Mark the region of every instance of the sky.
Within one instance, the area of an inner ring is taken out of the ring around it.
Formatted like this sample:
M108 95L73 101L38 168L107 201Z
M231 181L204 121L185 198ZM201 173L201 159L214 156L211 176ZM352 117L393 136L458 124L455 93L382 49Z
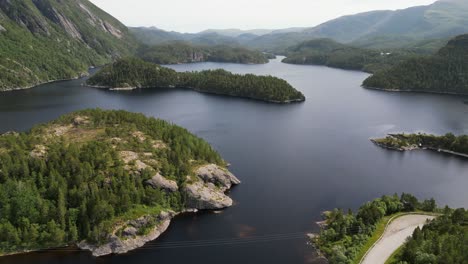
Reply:
M436 0L90 0L94 3L121 21L128 26L154 26L166 30L171 30L181 32L199 32L206 29L225 29L229 28L250 29L261 28L266 29L278 29L292 27L310 27L340 16L375 10L391 9L392 10L433 3Z

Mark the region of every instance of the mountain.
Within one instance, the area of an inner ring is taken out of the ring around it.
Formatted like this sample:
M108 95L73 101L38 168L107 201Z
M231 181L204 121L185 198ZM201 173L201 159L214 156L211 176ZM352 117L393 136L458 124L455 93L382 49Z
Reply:
M0 90L7 90L31 87L46 82L63 79L75 78L87 73L88 66L101 65L110 61L114 58L124 56L133 52L137 45L133 37L122 23L103 11L87 0L1 0L0 5L0 65Z
M428 92L458 94L468 94L468 34L464 34L452 39L436 54L430 57L416 58L409 59L385 71L378 72L364 81L364 87L396 91L407 91Z
M233 29L209 29L198 33L202 35L205 34L215 33L223 36L232 37L234 38L239 36L243 34L251 34L259 36L271 33L275 30L267 29L253 29L249 30Z
M217 62L238 63L245 64L262 64L268 62L268 56L259 51L254 51L239 47L234 47L223 45L206 46L196 45L181 41L173 41L162 44L151 46L142 46L138 52L138 56L144 60L158 64L173 64L199 62L206 62L204 61Z
M392 11L388 10L368 12L345 16L326 22L315 27L308 28L300 32L272 34L263 35L246 43L247 46L272 51L281 52L287 45L291 46L296 45L300 42L316 38L330 38L339 42L350 43L356 46L378 48L397 48L414 44L419 41L433 39L443 39L468 32L468 0L440 0L430 5L413 7L405 9ZM392 41L391 47L387 44Z

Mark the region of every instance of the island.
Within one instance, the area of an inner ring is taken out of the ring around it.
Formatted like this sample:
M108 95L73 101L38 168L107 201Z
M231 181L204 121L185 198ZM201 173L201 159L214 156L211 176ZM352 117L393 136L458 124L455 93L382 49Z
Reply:
M440 136L430 135L421 133L415 134L390 134L383 138L371 139L372 142L378 146L388 149L400 151L423 150L430 150L468 158L468 136L464 135L456 136L450 133Z
M175 41L152 46L141 45L138 52L139 57L146 61L158 64L175 64L199 62L220 62L246 64L263 64L269 61L270 56L259 51L255 51L239 46L220 45L212 46L205 46L192 44L181 41Z
M404 253L391 256L393 260L398 255L397 259L407 261L407 263L440 263L427 261L414 261L414 258L427 257L434 259L442 259L450 253L450 259L462 259L467 246L462 242L464 236L468 235L468 230L465 225L468 218L468 213L463 208L454 210L447 207L439 209L434 199L428 199L421 202L413 195L405 193L401 195L383 196L362 205L355 214L349 209L347 213L340 209L334 209L323 213L324 220L317 223L321 228L320 234L309 234L312 243L322 258L326 258L330 264L342 264L375 263L370 260L374 250L378 249L378 244L382 242L393 244L397 239L395 234L401 231L411 234L414 229L414 236L406 243L404 233L403 238L398 240L404 245L392 245L395 249L400 248L397 252ZM399 222L389 241L383 241L386 239L385 232L393 228L392 223ZM420 257L417 248L425 254ZM423 237L420 232L431 235ZM385 259L379 258L380 263L384 263ZM430 243L435 247L425 247ZM390 256L392 252L383 253ZM457 261L447 263L464 263ZM448 242L452 240L461 242ZM430 224L425 220L430 219ZM421 232L421 226L424 226Z
M459 94L464 95L468 94L468 33L454 38L436 54L432 56L420 58L410 58L388 69L376 73L364 81L363 86L372 89L379 89L389 91L428 92L432 93L455 94Z
M51 122L39 125L24 133L9 132L0 136L0 255L3 255L75 245L82 249L90 250L94 256L124 253L142 246L147 242L156 238L167 229L172 218L181 213L202 210L222 209L231 206L234 202L224 193L241 182L227 168L227 164L208 143L192 134L185 129L162 120L124 111L110 111L91 109L65 115Z
M146 62L137 58L124 58L104 67L93 76L87 80L86 84L89 86L114 90L130 90L140 88L180 88L191 89L199 92L255 99L275 103L288 103L305 101L305 96L294 88L285 80L271 76L258 76L251 74L242 75L238 74L234 74L221 69L215 70L209 70L198 72L177 72L171 69L152 63Z

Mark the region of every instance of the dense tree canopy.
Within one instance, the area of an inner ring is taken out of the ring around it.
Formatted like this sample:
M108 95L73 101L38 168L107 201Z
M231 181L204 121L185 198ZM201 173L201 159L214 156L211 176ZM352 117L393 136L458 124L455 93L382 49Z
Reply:
M417 210L421 210L434 213L437 209L434 199L425 200L421 202L411 194L403 193L400 198L396 195L390 196L385 196L366 203L360 207L356 214L353 214L350 209L347 213L340 209L336 209L325 214L326 220L326 227L322 229L321 233L314 241L319 250L326 256L331 264L339 264L356 263L358 254L363 246L370 238L377 227L377 223L385 217L401 212L411 212Z
M259 64L268 62L268 57L259 51L254 51L241 47L234 47L226 45L206 46L200 46L178 41L179 42L171 42L154 46L143 46L138 53L143 60L159 64L172 64L198 62L203 62L207 61L214 62L226 62L248 64Z
M377 50L358 48L336 42L330 39L314 39L289 48L287 51L287 57L282 62L294 64L302 64L321 65L338 68L353 70L359 70L369 72L375 72L386 69L403 61L409 57L419 55L410 50Z
M225 164L218 154L204 141L191 134L187 130L160 120L122 111L86 110L66 115L48 124L37 126L27 133L10 133L0 136L0 253L14 252L24 250L61 246L86 239L90 241L98 242L106 236L115 223L130 216L134 218L164 209L180 210L184 205L184 199L181 192L168 193L144 183L157 172L183 185L186 180L186 176L191 174L192 168L198 164L208 163ZM122 155L129 151L135 153L136 157L147 165L140 168L135 167L141 162L135 159L126 163Z
M468 35L462 35L453 39L435 55L429 57L408 59L386 70L377 73L365 80L363 86L371 88L379 88L391 90L428 92L462 94L468 94Z
M284 80L270 76L258 76L250 74L245 75L233 74L224 70L210 70L199 72L177 73L176 71L151 63L145 62L139 59L133 58L128 58L119 60L113 64L106 66L88 80L88 84L94 86L112 88L126 87L147 88L174 87L187 88L202 92L249 98L273 102L282 103L305 100L304 95L295 89L288 83Z

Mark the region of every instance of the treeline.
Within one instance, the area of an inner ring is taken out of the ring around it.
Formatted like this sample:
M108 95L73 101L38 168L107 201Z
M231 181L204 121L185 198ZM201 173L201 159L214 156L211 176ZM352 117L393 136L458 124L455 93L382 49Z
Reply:
M429 57L409 59L381 72L378 72L364 81L363 86L370 88L379 88L389 90L428 92L462 94L468 94L468 35L462 35L453 39L435 55Z
M184 196L181 192L168 193L145 184L158 170L165 177L176 180L181 186L192 172L193 162L225 164L217 152L212 149L209 144L180 127L142 115L121 111L105 111L97 109L82 111L64 116L51 123L38 126L26 133L11 133L0 136L0 254L4 253L61 246L78 242L84 239L98 244L104 239L120 219L135 218L164 209L172 209L177 211L184 207ZM154 162L140 173L130 172L118 154L122 150L138 153L149 153ZM53 129L66 127L71 130L60 135L53 135ZM162 142L168 147L154 148L154 139ZM139 139L132 134L136 131L143 133L145 139ZM85 118L85 122L78 124L74 121L78 117Z
M448 133L442 136L438 136L426 134L393 134L381 139L375 139L374 141L387 147L394 148L408 148L406 147L422 148L441 149L466 154L468 154L468 135L464 135L456 136L452 133Z
M468 263L468 211L462 208L454 210L445 207L442 215L438 217L430 223L426 225L421 229L418 227L414 232L412 236L391 260L389 264L420 264L437 263L464 264Z
M214 62L223 62L247 64L258 64L267 63L269 57L258 51L254 51L241 47L234 47L226 45L206 46L200 46L180 41L178 41L152 46L145 46L141 47L138 53L139 57L146 61L152 62L158 64L173 64L199 62L203 62L207 61Z
M434 212L438 209L434 199L425 200L421 202L414 196L410 194L403 193L400 197L396 194L392 196L383 196L365 204L359 208L355 215L351 210L345 212L339 208L326 213L326 225L315 240L314 243L318 248L327 258L331 264L340 264L355 263L356 258L363 246L370 238L375 230L380 220L387 216L402 212L412 212L418 210Z
M270 76L258 76L250 74L245 75L233 74L224 70L211 70L199 72L179 73L173 70L151 63L145 62L139 59L133 58L127 58L119 60L113 64L106 66L88 80L87 84L93 86L112 88L124 87L149 88L176 87L193 89L197 91L233 96L250 98L272 102L282 103L305 100L304 95L295 89L288 83L284 80Z
M288 57L283 60L284 63L299 64L320 65L337 68L363 71L373 73L390 67L399 63L412 56L422 56L408 50L398 50L384 51L360 48L350 46L336 42L330 39L314 39L289 48L286 53Z

